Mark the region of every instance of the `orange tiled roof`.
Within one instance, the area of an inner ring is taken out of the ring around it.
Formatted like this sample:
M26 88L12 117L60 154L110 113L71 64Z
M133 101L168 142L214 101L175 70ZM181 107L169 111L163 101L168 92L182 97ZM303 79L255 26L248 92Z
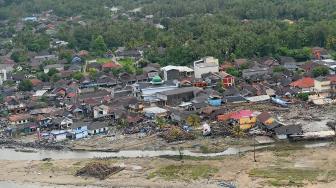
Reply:
M314 87L314 79L309 77L304 77L306 78L303 78L294 82L293 82L289 85L293 87L303 88L307 88Z
M36 86L42 83L42 81L38 79L32 79L30 80L34 87L35 86Z
M103 68L109 68L113 69L114 68L118 68L122 66L114 62L109 62L102 65Z

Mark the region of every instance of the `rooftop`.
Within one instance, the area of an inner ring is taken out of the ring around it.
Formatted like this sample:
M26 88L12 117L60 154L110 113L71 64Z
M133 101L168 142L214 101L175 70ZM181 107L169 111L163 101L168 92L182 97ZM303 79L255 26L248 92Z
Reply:
M193 72L194 70L188 67L184 66L176 66L168 65L170 66L162 67L161 70L163 71L178 70L180 72Z
M309 77L304 77L306 78L303 78L294 82L291 83L290 86L295 87L303 88L307 88L314 87L314 79Z

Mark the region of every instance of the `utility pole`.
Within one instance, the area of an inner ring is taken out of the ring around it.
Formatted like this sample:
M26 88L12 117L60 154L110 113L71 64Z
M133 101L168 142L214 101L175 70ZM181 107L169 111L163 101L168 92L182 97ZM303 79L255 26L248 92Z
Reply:
M253 134L254 146L254 162L257 162L256 157L256 143L255 134Z

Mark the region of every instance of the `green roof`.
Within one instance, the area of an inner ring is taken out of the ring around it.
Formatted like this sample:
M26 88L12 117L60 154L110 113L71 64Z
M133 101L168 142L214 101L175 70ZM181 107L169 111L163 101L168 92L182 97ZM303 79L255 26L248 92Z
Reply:
M162 82L162 78L161 80L160 76L156 76L152 78L152 82Z

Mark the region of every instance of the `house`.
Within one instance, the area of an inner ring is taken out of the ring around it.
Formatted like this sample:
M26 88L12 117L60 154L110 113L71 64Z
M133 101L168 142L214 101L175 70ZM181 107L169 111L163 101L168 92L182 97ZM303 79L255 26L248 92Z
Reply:
M312 55L313 55L315 59L319 60L324 59L324 57L328 55L328 51L326 49L319 47L313 47L312 50Z
M314 91L319 93L321 95L323 93L327 93L328 96L329 91L330 93L331 87L331 83L330 79L326 78L328 77L323 77L321 76L314 79Z
M233 96L224 96L222 100L223 102L224 103L244 103L249 101L244 97L240 95L235 95Z
M334 76L329 76L328 79L330 80L330 84L331 90L330 89L331 93L330 91L331 97L332 98L334 98L332 99L336 98L336 75L332 75Z
M89 123L85 122L75 122L72 126L71 124L71 128L69 132L70 133L70 137L73 139L79 139L84 138L88 136L88 127Z
M237 122L241 129L248 129L252 127L256 122L256 116L252 111L248 110L242 110L238 112L237 112L230 116L230 119L232 119Z
M323 66L319 64L314 62L306 62L305 64L301 65L301 67L306 73L310 73L312 72L314 68L321 66Z
M191 77L194 71L194 70L188 67L184 66L174 66L170 65L168 66L160 68L162 69L160 70L164 72L163 73L164 81L173 80L180 80L181 78L190 77Z
M171 109L170 112L171 112L170 115L171 120L175 121L176 122L181 123L186 122L187 118L191 115L196 113L191 111L186 111L182 109Z
M218 73L219 71L219 64L218 59L216 59L213 57L206 57L202 59L194 62L194 70L195 78L202 78L202 74L211 73Z
M111 62L104 63L102 66L102 70L108 70L121 68L122 66L118 63L114 61L109 61Z
M251 79L256 78L261 79L265 77L268 73L268 69L267 67L263 67L255 66L252 68L246 69L242 71L242 77L245 79Z
M28 123L31 118L30 114L15 114L17 115L12 115L8 117L9 124L12 125L17 125L24 124Z
M67 117L61 117L53 119L53 122L56 127L61 128L67 128L69 127L73 124L73 120L71 118Z
M25 104L21 102L17 99L13 97L9 97L9 98L5 100L5 104L7 108L8 111L13 114L18 114L23 113L27 111L27 108Z
M41 86L43 82L40 80L35 78L30 80L32 84L34 87Z
M92 63L88 63L86 67L87 71L91 69L94 69L99 71L102 70L102 65L100 63L96 62L90 62Z
M241 129L247 129L251 128L255 124L257 120L256 118L256 114L249 110L242 110L238 112L230 112L225 114L221 113L215 114L215 119L216 117L218 121L229 121L234 124L238 126L240 126Z
M167 105L177 105L183 102L187 102L192 100L195 96L195 92L199 91L203 90L202 89L194 87L186 87L182 88L178 88L173 90L165 91L161 92L156 94L157 98L161 101L158 103L164 106Z
M263 112L256 117L257 121L261 122L262 124L267 126L268 125L272 125L275 120L274 119L271 115L271 114L267 112Z
M223 83L223 87L225 88L229 88L233 86L234 86L235 82L235 80L234 76L231 75L225 72L220 72L219 74L221 75Z
M270 101L270 99L271 99L269 95L257 95L259 96L246 97L246 99L250 102L259 102Z
M100 106L95 106L93 109L93 118L96 118L94 119L105 117L111 115L110 111L110 107L105 105L98 105Z
M138 60L142 58L143 56L143 51L135 49L126 50L126 49L122 47L120 48L115 51L116 57L117 60L129 58L134 60Z
M248 64L248 60L246 59L235 59L234 62L234 66L237 68L241 68L243 66Z
M299 68L298 64L295 62L287 62L283 64L283 67L288 70L293 71L297 71Z
M275 67L280 65L280 64L277 60L272 58L266 57L264 58L263 58L259 61L261 65L267 66L268 67L272 67L270 68Z
M94 135L98 134L107 133L107 132L109 129L108 124L105 122L94 122L89 125L88 126L88 134L90 135Z
M294 58L286 56L281 56L279 59L281 65L283 65L287 63L289 64L296 63L296 60Z
M289 125L285 126L281 126L274 129L276 135L278 139L286 139L291 136L294 135L299 135L303 134L302 126L298 125Z
M222 98L219 96L209 96L208 101L208 103L212 106L221 106L222 102Z
M55 69L59 71L63 71L64 69L64 65L60 64L50 64L52 65L48 65L44 67L44 73L48 74L46 73L48 73L50 69Z
M46 55L35 56L34 59L35 61L43 63L45 61L49 61L49 60L53 61L57 61L58 59L59 58L55 55L51 54L51 55L48 54Z
M153 106L155 107L150 107L144 108L143 113L144 111L144 114L146 117L154 119L154 118L158 117L162 117L167 116L167 112L169 112L165 109L157 107Z
M68 132L64 130L52 130L50 133L50 139L53 141L57 142L62 141L67 139L67 136Z
M155 78L153 77L159 76L159 69L156 68L151 66L147 66L143 68L144 75L145 73L148 79L150 79Z
M313 78L308 77L304 77L304 78L298 80L291 83L290 86L295 88L299 88L301 90L299 91L303 93L312 92L314 89L314 82L315 82Z

